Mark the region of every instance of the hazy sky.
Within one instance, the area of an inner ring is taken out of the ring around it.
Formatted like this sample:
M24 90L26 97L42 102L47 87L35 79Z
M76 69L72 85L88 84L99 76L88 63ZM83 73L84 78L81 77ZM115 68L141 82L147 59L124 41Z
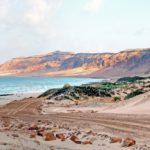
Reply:
M150 0L0 0L0 63L13 57L33 55L36 54L42 54L57 50L67 51L82 52L114 52L128 48L143 48L150 47Z

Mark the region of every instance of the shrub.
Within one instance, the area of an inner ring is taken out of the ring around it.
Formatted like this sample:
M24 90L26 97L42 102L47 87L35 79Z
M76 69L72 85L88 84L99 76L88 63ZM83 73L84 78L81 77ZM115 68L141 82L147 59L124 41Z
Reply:
M140 89L137 90L128 94L125 98L126 101L128 99L136 96L144 93L144 91Z
M116 88L120 85L117 83L105 82L101 82L103 83L100 83L100 88L104 90L111 90Z
M121 101L121 97L117 96L115 98L114 96L114 101Z
M63 88L70 88L72 86L68 83L64 85Z
M142 77L136 76L134 77L124 77L117 80L117 82L128 82L132 83L138 80L142 80L147 78L146 77Z

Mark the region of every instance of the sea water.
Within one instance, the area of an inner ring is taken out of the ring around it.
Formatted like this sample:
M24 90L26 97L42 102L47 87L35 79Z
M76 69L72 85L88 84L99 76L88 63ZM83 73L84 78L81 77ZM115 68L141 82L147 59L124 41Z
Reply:
M91 82L101 82L102 80L103 79L86 78L68 77L16 77L9 76L5 77L0 77L0 95L5 94L10 94L27 93L36 93L43 92L47 90L53 88L57 88L65 86L63 85L67 83L68 83L71 85L79 85Z

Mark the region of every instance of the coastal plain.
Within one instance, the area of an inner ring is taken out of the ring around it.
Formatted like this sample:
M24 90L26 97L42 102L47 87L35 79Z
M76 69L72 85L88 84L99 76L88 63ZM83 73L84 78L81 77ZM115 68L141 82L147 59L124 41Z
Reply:
M121 99L116 102L116 92L111 97L99 96L89 96L83 99L74 100L64 99L61 100L55 97L49 98L41 94L40 96L31 96L20 100L16 100L1 106L0 111L0 149L11 149L22 150L27 149L31 150L35 149L52 150L58 149L76 150L111 150L150 150L150 109L148 108L150 101L150 93L148 90L149 84L149 78L132 83L125 84L132 92L131 85L140 88L141 84L145 91L144 93L125 100L120 100L125 97L121 93L123 91L124 85L114 88L113 91L120 91ZM68 84L60 90L62 91L66 88L73 89Z

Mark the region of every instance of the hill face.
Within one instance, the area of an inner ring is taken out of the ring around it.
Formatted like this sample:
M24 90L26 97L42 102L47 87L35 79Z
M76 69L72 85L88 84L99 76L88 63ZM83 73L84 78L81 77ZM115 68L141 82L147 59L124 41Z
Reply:
M116 76L135 75L139 74L142 75L146 75L150 74L150 49L137 49L133 50L128 50L117 53L76 53L78 54L67 52L62 52L58 51L50 53L46 55L41 55L29 57L19 58L15 58L6 62L6 63L0 65L0 75L21 75L28 76L26 75L35 76L43 75L56 76L78 76L101 77L112 77Z

